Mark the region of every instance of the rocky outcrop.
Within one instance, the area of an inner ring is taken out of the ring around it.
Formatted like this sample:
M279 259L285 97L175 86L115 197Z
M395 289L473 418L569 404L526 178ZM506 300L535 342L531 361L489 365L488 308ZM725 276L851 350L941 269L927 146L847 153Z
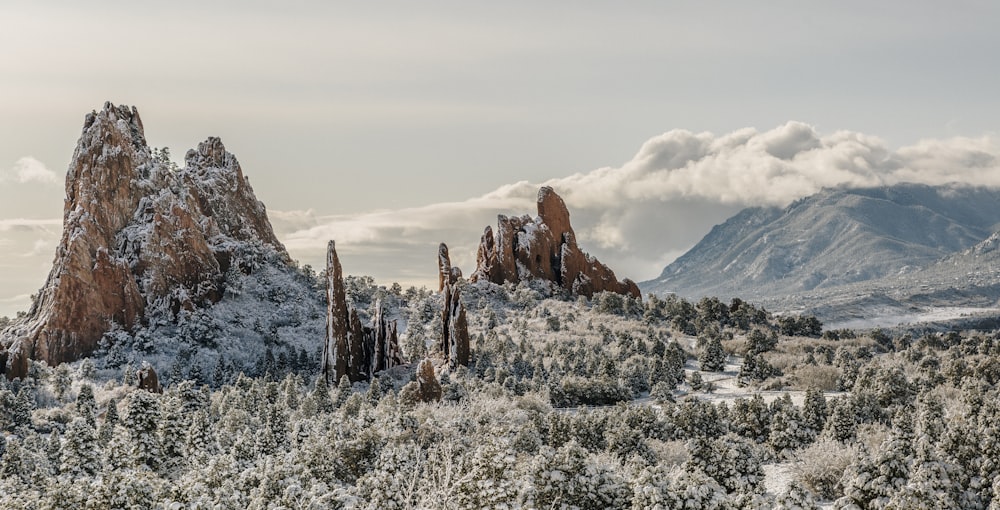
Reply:
M489 281L494 283L513 282L535 279L547 280L574 294L590 297L599 292L608 291L639 298L641 294L636 284L628 279L619 281L612 270L580 249L570 222L570 215L564 202L551 187L543 187L538 191L536 219L528 216L511 217L499 214L496 234L490 227L486 227L477 252L477 270L470 276L471 281Z
M444 287L444 308L442 314L442 338L440 348L452 369L462 366L468 366L470 359L470 347L468 325L466 310L462 302L458 286L449 284Z
M384 305L380 299L376 304L376 313L369 334L370 338L367 344L372 346L371 362L369 364L369 378L376 373L402 364L402 358L399 346L397 320L389 320Z
M143 362L140 369L136 372L138 388L144 390L155 393L162 393L162 387L158 380L157 374L154 368L147 362Z
M463 276L460 268L452 266L447 245L442 242L439 247L438 258L439 282L439 292L444 290L445 286L456 282Z
M377 372L402 364L399 346L396 320L390 321L380 300L377 304L373 325L363 326L357 310L347 302L341 266L333 240L328 243L327 268L327 331L321 364L323 374L329 384L336 384L346 375L351 382L370 380Z
M419 363L416 373L416 382L418 386L417 399L422 402L435 402L441 400L443 393L441 385L436 376L433 364L429 359L424 359Z
M287 263L290 259L274 235L263 205L257 201L235 157L226 151L219 138L211 138L187 154L187 166L178 169L163 154L149 149L137 109L106 103L101 111L88 114L67 174L63 229L51 272L27 318L2 333L0 347L7 359L0 369L9 378L25 376L29 359L43 360L52 366L89 355L113 324L129 331L155 315L165 317L221 299L225 272L235 261L247 273L253 266L240 258L249 250L268 250Z

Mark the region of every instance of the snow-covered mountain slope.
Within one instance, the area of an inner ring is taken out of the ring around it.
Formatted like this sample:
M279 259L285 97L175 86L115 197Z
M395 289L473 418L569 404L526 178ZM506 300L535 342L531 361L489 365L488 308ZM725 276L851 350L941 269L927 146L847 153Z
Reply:
M931 265L947 255L970 248L989 236L1000 222L1000 191L976 187L902 184L883 188L826 190L798 201L785 208L749 208L717 226L692 249L667 267L657 279L639 284L645 293L672 293L695 298L708 295L757 299L784 297L788 295L903 274Z

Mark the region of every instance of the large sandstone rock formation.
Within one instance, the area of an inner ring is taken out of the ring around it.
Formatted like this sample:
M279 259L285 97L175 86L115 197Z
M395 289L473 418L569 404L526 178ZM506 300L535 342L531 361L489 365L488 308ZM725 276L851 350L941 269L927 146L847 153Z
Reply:
M525 215L518 218L499 215L496 234L488 225L481 239L477 254L477 270L470 276L471 281L485 280L500 284L506 281L517 283L523 280L541 279L553 282L571 293L591 297L600 291L609 291L637 298L641 295L636 284L628 279L619 282L612 270L580 249L570 222L569 212L564 202L551 187L543 187L538 191L536 219Z
M329 384L336 384L346 375L351 382L370 380L376 372L402 364L399 346L396 320L389 321L382 301L377 301L373 325L363 327L357 310L347 302L341 265L335 247L335 242L331 240L328 245L327 264L327 331L321 363L323 374Z
M467 316L465 306L461 301L461 294L457 285L449 284L444 286L444 303L442 315L442 329L441 350L448 362L450 367L454 369L458 366L468 366L470 359L470 346Z
M25 376L29 359L45 360L51 366L89 355L113 323L127 330L145 323L151 315L167 316L221 299L225 272L234 264L247 273L253 266L243 258L248 251L274 250L282 261L289 261L287 253L273 233L263 205L256 198L235 157L226 151L219 138L210 138L186 154L186 166L179 169L147 145L137 109L106 103L101 111L88 114L67 174L63 230L51 271L27 317L0 335L0 371L10 378Z

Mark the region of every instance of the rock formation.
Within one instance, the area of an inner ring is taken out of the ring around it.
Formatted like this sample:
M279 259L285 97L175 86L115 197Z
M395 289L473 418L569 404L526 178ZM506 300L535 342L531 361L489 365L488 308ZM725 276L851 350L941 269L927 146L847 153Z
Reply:
M370 332L370 339L366 344L373 346L369 372L370 377L377 372L403 364L398 340L397 321L388 319L384 304L379 300L376 304L376 312Z
M144 323L151 315L167 316L221 299L225 273L233 263L247 273L253 266L240 258L249 250L270 250L287 263L288 255L273 233L263 205L255 197L235 157L226 151L219 138L210 138L186 154L186 167L179 169L164 156L148 148L140 118L135 108L105 104L103 110L86 115L83 130L67 173L63 231L50 274L25 320L14 325L0 336L0 358L6 361L0 369L9 379L26 375L29 359L43 360L52 366L89 355L113 323L128 330Z
M377 301L374 322L371 326L363 326L357 310L347 302L341 266L333 240L328 243L327 266L327 333L321 362L323 374L329 384L337 384L345 374L351 382L370 380L376 372L402 364L398 342L397 323L387 318L384 305Z
M442 332L441 349L451 368L457 368L457 366L468 366L470 359L469 335L466 311L460 297L460 291L457 285L447 284L444 289L444 306L442 316Z
M441 385L436 376L433 364L429 359L423 359L418 366L416 374L416 382L418 386L417 399L422 402L435 402L441 400L443 393Z
M439 280L439 292L443 291L446 285L453 284L459 280L462 276L460 268L452 266L447 245L442 242L439 247L438 258Z
M349 351L350 323L350 311L348 307L343 281L342 270L335 248L335 242L331 240L328 245L326 275L327 283L327 313L326 336L321 365L321 369L328 383L337 384L342 377L348 373L348 365L350 361Z
M499 215L496 233L487 225L477 252L477 268L470 278L473 282L483 280L500 284L506 281L517 283L524 280L539 279L553 282L571 293L591 297L600 291L609 291L637 298L641 295L636 284L628 279L619 282L612 270L580 249L570 222L569 212L563 200L548 186L539 189L537 201L537 218Z
M141 366L141 367L136 373L138 388L151 392L158 393L162 393L162 387L159 382L157 374L154 368L149 363L144 361Z

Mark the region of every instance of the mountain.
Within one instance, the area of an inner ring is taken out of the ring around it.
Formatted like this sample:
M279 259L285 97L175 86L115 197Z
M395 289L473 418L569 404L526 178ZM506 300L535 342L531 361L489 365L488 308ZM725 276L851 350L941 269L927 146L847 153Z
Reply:
M799 200L785 208L748 208L712 229L696 246L665 268L658 278L639 284L644 292L673 293L692 298L707 296L773 299L911 272L930 266L944 257L972 247L995 232L1000 220L1000 190L954 185L936 187L916 184L900 184L888 187L856 189L828 189Z
M248 276L280 279L297 288L283 288L281 293L313 293L307 283L296 283L292 261L271 228L264 205L258 201L238 162L218 138L211 137L186 153L184 168L176 168L165 151L151 149L146 142L142 123L136 108L106 103L101 111L88 114L67 174L63 229L50 274L25 319L0 334L0 371L10 378L25 376L31 359L44 361L52 366L93 354L104 340L106 346L125 336L150 335L158 331L173 335L192 318L229 294L235 299ZM208 333L195 333L196 341L207 342Z

